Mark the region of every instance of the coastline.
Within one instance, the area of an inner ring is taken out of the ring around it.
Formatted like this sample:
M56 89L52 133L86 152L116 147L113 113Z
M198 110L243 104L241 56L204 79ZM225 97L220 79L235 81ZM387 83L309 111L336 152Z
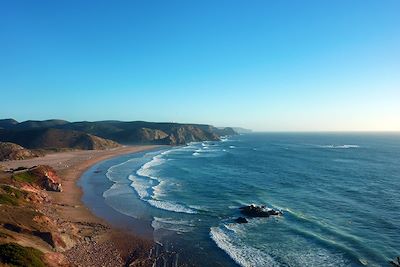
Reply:
M5 168L30 167L37 165L48 165L54 168L60 177L64 192L48 192L50 201L44 205L37 208L51 219L57 222L60 233L66 232L73 237L66 241L67 245L64 251L46 253L47 261L51 266L68 266L72 265L83 266L123 266L133 260L139 261L143 266L147 266L148 253L153 244L153 240L146 239L135 235L132 231L128 231L111 225L108 221L98 217L82 202L83 190L77 183L84 173L91 167L100 162L123 155L141 152L159 147L154 145L146 145L142 146L126 146L110 150L94 150L62 152L48 154L42 157L16 161L0 162Z

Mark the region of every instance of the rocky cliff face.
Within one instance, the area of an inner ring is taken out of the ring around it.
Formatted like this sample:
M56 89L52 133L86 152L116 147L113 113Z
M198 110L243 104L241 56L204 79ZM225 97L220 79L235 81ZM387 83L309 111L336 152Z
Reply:
M31 151L22 147L22 146L13 143L7 142L0 142L0 161L15 160L19 160L31 158L33 157L37 157L37 155Z
M39 165L39 166L29 169L29 173L32 175L37 177L37 184L43 188L48 191L62 192L62 187L60 181L60 179L55 170L49 166L45 165Z
M129 130L130 131L122 131L115 134L111 137L115 140L118 140L118 142L128 144L154 144L163 143L162 139L163 141L167 136L168 138L168 134L161 130L157 129L153 129L142 127L141 128Z
M23 170L17 170L13 172L1 173L0 184L0 244L12 244L15 242L44 251L63 251L68 247L64 240L71 240L70 236L60 231L58 222L51 219L38 209L46 210L44 203L49 204L49 197L46 191L61 191L60 179L57 175L54 169L48 166L39 166ZM0 258L0 265L10 257L5 257L4 251L0 251L3 253ZM43 264L37 265L33 265L31 261L23 266L44 266ZM41 256L36 260L43 260ZM23 250L23 246L19 249Z
M49 166L45 165L40 165L28 169L15 172L12 177L12 180L16 182L20 187L27 188L33 187L35 189L51 191L60 192L62 191L62 187L60 181L60 179L57 174L55 170Z
M84 134L82 138L76 145L77 148L89 150L102 150L114 148L119 147L120 145L114 141L102 138L89 134Z
M184 126L177 127L173 129L172 130L168 137L169 144L175 145L179 145L186 144L190 142L203 141L207 140L211 141L215 141L219 140L219 136L216 134L211 132L205 131L197 127L190 125L182 125Z

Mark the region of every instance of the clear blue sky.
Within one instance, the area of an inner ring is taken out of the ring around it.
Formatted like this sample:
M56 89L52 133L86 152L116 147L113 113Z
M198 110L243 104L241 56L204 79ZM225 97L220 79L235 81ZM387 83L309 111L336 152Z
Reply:
M12 117L18 120L60 118L73 121L113 119L210 123L219 126L240 126L267 131L362 130L400 130L400 0L274 1L203 0L159 1L101 1L97 0L35 1L0 1L0 118Z

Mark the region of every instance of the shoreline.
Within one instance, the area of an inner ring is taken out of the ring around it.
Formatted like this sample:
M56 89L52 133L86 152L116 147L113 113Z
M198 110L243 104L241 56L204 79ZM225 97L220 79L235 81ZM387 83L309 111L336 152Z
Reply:
M154 241L138 236L132 232L117 226L97 216L82 202L83 191L78 182L87 170L100 162L124 155L147 151L160 147L156 145L143 145L139 146L126 146L110 150L94 150L63 152L51 153L42 157L16 161L1 162L0 164L8 169L22 166L27 167L38 165L48 165L54 168L61 179L63 192L47 192L51 201L37 208L50 218L57 222L61 233L65 232L74 237L68 240L66 249L62 251L46 253L48 260L54 262L54 266L69 266L70 264L80 266L123 266L129 261L136 258L140 260L144 267L148 265L144 262Z

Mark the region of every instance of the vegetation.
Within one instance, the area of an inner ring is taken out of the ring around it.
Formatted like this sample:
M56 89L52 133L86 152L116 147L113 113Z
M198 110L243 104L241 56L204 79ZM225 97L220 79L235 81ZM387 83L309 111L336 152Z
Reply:
M13 206L18 206L18 199L14 196L2 193L0 193L0 204L12 205Z
M7 185L3 184L5 185L0 185L0 204L2 204L14 206L18 206L19 204L19 199L23 198L25 197L27 193L11 186Z
M45 265L41 258L43 253L36 249L29 247L24 247L18 244L14 243L10 243L6 244L0 244L0 262L6 264L10 266L19 266L44 267Z
M27 172L16 173L18 174L13 174L13 179L17 181L22 182L33 183L37 181L37 177L29 172L30 171L25 171Z
M17 188L7 185L3 184L5 185L0 185L0 188L3 190L7 193L14 196L19 199L22 197L24 197L28 194L27 193Z

